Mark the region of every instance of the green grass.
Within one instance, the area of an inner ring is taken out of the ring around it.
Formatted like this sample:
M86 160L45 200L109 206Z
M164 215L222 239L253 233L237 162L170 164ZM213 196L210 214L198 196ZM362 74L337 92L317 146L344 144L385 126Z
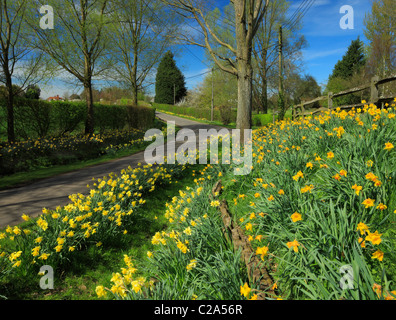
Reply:
M156 109L160 112L171 115L186 119L194 121L205 124L211 125L215 125L224 127L232 129L235 129L236 127L236 123L230 123L229 125L225 125L220 122L222 121L213 121L207 120L200 118L194 118L196 117L180 114L176 114L166 110Z
M236 124L237 123L233 122L227 125L225 125L220 121L212 121L194 117L181 114L177 114L164 110L157 108L158 111L168 114L174 115L179 117L182 118L191 120L205 124L212 125L220 126L231 129L235 129L236 128ZM270 124L273 123L273 115L272 113L264 114L257 114L253 113L252 118L253 125L252 128L253 130ZM287 119L291 119L292 117L292 111L290 110L286 112L285 118ZM276 115L275 120L276 121L277 120L277 116Z
M0 295L5 295L9 299L40 300L97 300L95 290L96 286L110 281L112 274L124 267L123 258L125 254L131 257L139 270L139 261L143 261L148 251L152 248L151 239L154 234L167 228L167 221L163 215L165 204L178 194L180 188L194 185L193 169L198 169L198 166L186 170L180 180L162 188L158 188L147 197L145 207L143 208L144 216L135 225L134 229L119 242L107 246L97 247L93 246L83 251L76 251L69 262L62 267L62 271L55 271L54 290L43 290L39 288L39 280L26 282L15 279L9 278L4 283L0 283L1 290ZM23 225L35 223L31 221Z

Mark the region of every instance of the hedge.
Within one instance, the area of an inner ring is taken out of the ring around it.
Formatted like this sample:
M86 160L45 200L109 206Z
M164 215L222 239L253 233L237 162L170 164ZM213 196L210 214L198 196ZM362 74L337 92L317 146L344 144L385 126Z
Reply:
M195 118L200 119L211 120L211 108L203 108L183 107L164 104L158 104L154 103L153 105L156 109L165 111L181 115L191 116ZM222 121L221 113L219 108L214 108L214 121ZM236 122L236 116L237 112L236 109L232 109L231 122Z
M14 105L15 127L16 136L20 139L43 138L49 136L62 136L67 133L70 133L83 130L86 118L86 102L49 102L41 100L34 100L21 98L17 98ZM148 107L124 105L108 105L94 104L94 111L95 131L102 133L107 130L120 130L128 128L145 129L153 127L155 118L155 109ZM6 133L7 117L6 104L4 100L0 100L0 132Z

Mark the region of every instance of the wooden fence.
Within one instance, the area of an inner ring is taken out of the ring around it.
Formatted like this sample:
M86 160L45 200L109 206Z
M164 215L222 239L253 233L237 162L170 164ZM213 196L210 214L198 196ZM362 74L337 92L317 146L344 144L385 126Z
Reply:
M328 96L322 96L312 100L304 102L298 105L293 107L293 119L296 119L298 117L312 115L324 111L333 110L337 108L344 109L351 109L357 107L361 107L365 104L362 103L351 105L340 106L335 108L333 106L333 99L336 98L370 89L370 99L368 102L378 105L379 103L395 98L396 94L389 96L379 96L379 85L391 82L396 80L396 73L386 78L380 79L379 76L374 76L369 83L350 89L336 93L329 92ZM317 102L323 101L328 100L328 107L326 108L324 107L307 112L306 107Z

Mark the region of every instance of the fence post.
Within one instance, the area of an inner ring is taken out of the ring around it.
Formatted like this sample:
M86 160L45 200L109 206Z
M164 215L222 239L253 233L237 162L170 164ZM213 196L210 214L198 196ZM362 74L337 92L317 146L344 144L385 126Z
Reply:
M371 89L370 98L370 103L377 104L379 100L378 86L377 84L379 80L379 76L373 76L371 80L371 84L370 91Z
M305 110L304 103L301 103L301 114L304 120L305 114Z
M333 107L333 94L334 93L330 92L328 94L328 108L330 111Z

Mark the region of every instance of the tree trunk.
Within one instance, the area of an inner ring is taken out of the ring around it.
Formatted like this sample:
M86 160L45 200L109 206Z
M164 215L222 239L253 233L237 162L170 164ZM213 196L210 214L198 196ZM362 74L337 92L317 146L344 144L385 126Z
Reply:
M14 99L12 89L10 89L8 94L7 101L7 128L8 142L10 143L15 142L15 137L14 118Z
M132 90L132 105L137 106L138 104L138 94L137 75L137 65L138 61L137 54L135 54L134 57L134 64L133 64L130 77Z
M264 114L268 114L268 82L266 74L266 70L264 69L263 73L262 82L262 87L261 102L262 110Z
M94 132L94 104L93 100L92 83L89 81L83 85L86 93L87 114L87 116L85 126L85 134L91 136Z
M137 85L136 83L132 85L132 104L133 106L137 106L138 104L138 90Z
M85 134L91 136L94 132L94 103L93 99L92 80L92 69L91 56L85 54L84 61L85 65L83 82L85 91L86 93L87 115L85 126ZM86 52L88 51L87 46L87 40L83 40L85 53Z
M252 125L252 81L253 71L251 65L247 63L239 61L238 80L238 100L237 123L237 129L242 130L241 135L241 140L243 140L242 137L244 137L243 132L244 129L251 129Z
M136 110L134 108L138 106L138 94L137 73L137 67L138 59L136 51L136 46L134 49L134 56L132 68L130 70L129 78L131 86L132 94L132 101L131 105L128 106L128 112L129 124L130 128L137 128L139 124L137 123L135 114Z
M237 129L241 130L240 134L241 138L241 142L245 142L244 129L252 129L252 86L253 70L251 62L252 56L252 43L253 37L246 28L246 18L244 13L245 9L243 1L242 3L235 4L236 22L237 62L238 98L237 123Z
M268 89L267 68L267 50L266 48L262 50L260 67L259 70L259 75L261 79L261 90L260 101L260 105L264 114L268 114Z
M7 128L8 142L10 143L15 142L15 137L14 116L14 96L12 80L11 75L7 71L6 69L5 75L6 79L7 95Z

